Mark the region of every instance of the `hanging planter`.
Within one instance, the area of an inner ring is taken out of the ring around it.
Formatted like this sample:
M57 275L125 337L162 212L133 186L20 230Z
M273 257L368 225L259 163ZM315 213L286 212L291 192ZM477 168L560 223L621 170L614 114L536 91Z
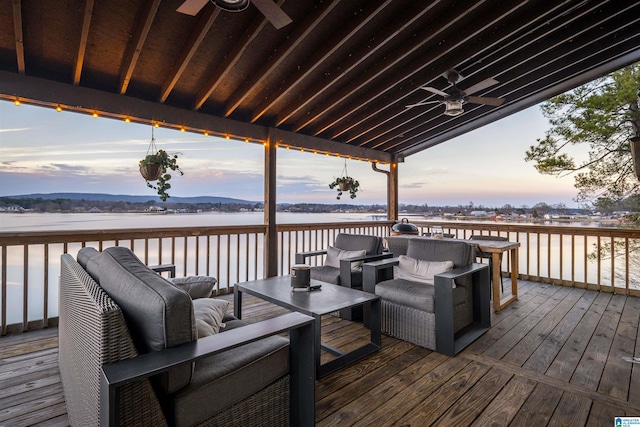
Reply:
M165 150L158 150L156 146L152 126L152 138L146 156L139 163L139 169L149 188L156 190L161 200L165 201L170 197L166 191L172 187L168 182L171 178L171 174L167 172L168 170L177 171L182 175L184 174L177 163L178 154L170 155ZM155 185L151 181L157 181Z
M342 176L337 178L331 183L329 185L329 189L336 189L338 193L336 197L339 201L344 192L349 192L349 197L352 199L356 198L356 194L359 188L359 182L353 178L349 176L347 171L346 160L345 161L345 165L343 169Z

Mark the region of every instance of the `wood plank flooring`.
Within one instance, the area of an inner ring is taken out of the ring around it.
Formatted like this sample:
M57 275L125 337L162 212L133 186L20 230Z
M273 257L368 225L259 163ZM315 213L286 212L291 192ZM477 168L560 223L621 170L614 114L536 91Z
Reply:
M454 359L383 335L383 348L372 356L316 382L316 417L318 426L417 426L442 425L543 426L547 425L600 426L613 425L615 416L640 416L640 365L627 362L624 357L640 357L640 298L628 297L522 281L519 285L519 300L492 316L492 328ZM57 364L57 328L0 338L0 426L67 426L68 422ZM327 315L323 320L323 340L336 347L346 349L359 346L369 335L362 325ZM255 321L281 314L284 310L261 300L247 297L243 307L245 317ZM332 356L323 354L325 360Z

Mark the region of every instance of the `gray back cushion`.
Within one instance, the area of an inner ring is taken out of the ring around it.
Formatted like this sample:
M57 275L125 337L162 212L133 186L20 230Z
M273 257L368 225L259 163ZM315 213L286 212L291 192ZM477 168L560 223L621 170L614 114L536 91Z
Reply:
M337 248L350 251L355 250L366 250L367 255L382 254L382 238L376 236L364 235L360 235L340 233L336 236L335 245Z
M122 247L111 247L103 251L99 266L100 285L105 291L121 308L135 344L141 353L156 351L193 341L197 339L192 301L187 292L178 288L143 264L129 249ZM171 393L187 385L191 379L191 365L185 365L175 368L158 380L159 384L167 393Z
M78 262L97 283L99 283L99 276L98 268L101 255L101 252L92 247L84 247L78 252L77 259Z
M407 256L418 259L433 261L453 261L454 268L466 266L473 263L474 255L474 251L473 246L464 242L440 240L420 238L411 238L408 243L407 252Z

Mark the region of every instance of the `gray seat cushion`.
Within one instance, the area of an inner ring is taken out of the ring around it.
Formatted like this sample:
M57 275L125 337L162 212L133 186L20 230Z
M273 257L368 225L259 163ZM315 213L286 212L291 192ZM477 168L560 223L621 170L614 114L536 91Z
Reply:
M328 266L319 266L315 267L311 267L310 271L310 275L311 279L317 280L332 284L339 285L340 283L340 269L334 267Z
M289 373L289 340L280 336L273 336L268 338L239 347L197 362L191 383L173 396L173 404L174 422L176 426L187 425L193 425L200 422L263 389L276 380ZM241 326L245 323L237 319L227 323L226 330L235 329Z
M401 279L393 279L378 283L375 287L375 294L380 296L383 300L431 313L435 311L434 299L435 287L432 285ZM453 289L453 304L456 305L464 303L466 298L466 288L461 286Z
M146 353L180 345L197 339L194 314L191 298L188 293L180 289L142 263L127 247L110 247L101 253L99 268L100 285L105 291L121 308L135 344L140 353ZM156 380L165 392L172 393L189 384L192 370L190 365L174 367L165 375L159 376Z

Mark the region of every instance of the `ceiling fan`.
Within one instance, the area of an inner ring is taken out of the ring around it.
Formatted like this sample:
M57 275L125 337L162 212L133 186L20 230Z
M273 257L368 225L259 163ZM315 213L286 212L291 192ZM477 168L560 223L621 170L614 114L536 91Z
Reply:
M456 84L462 77L456 70L449 70L443 75L453 86L448 93L432 87L420 87L422 89L444 97L444 100L429 101L425 101L405 106L409 108L435 103L444 104L445 108L444 114L450 116L456 116L464 113L463 104L467 103L482 104L494 106L501 106L506 99L489 97L471 96L472 94L499 83L496 79L490 78L484 80L464 90L460 90Z
M186 0L176 11L193 16L199 13L202 8L210 1L222 10L233 12L239 12L244 10L249 6L250 0ZM274 0L251 0L256 7L277 30L292 22L291 18L276 4Z

